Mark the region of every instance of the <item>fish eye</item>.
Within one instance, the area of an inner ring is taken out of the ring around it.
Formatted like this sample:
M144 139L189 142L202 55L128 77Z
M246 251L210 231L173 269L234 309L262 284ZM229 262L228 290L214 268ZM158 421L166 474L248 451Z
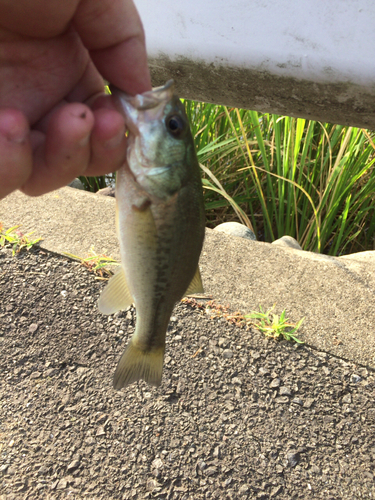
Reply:
M166 125L167 129L173 136L178 137L184 132L186 126L185 123L179 115L171 115L166 118Z

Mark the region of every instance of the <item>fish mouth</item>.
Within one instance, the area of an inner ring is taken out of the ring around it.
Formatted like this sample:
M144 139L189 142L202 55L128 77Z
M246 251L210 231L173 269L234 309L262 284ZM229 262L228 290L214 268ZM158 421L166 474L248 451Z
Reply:
M164 86L155 87L152 91L146 92L143 94L134 96L130 101L133 106L134 107L139 110L143 110L152 109L156 107L161 103L167 102L173 97L175 85L174 84L174 79L170 79Z
M126 125L133 134L138 135L139 131L137 124L138 112L150 110L148 120L156 120L161 119L164 111L165 104L171 100L174 94L175 85L173 79L171 79L163 86L156 87L152 90L144 93L133 96L127 94L111 84L109 87L112 95L117 103L118 107L123 111L125 115Z
M115 98L119 98L122 102L127 104L138 110L145 110L157 107L160 103L169 101L173 96L175 87L173 78L163 86L156 87L149 91L133 96L127 94L111 84L109 86L111 93Z

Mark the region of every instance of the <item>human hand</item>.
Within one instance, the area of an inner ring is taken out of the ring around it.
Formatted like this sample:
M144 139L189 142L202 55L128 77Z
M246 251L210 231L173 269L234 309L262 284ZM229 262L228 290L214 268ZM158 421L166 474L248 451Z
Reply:
M124 160L126 152L125 126L123 117L115 109L110 97L102 95L104 91L103 77L129 94L141 93L151 89L142 24L132 0L68 0L53 2L49 0L0 0L0 199L17 188L29 195L40 195L65 185L79 175L103 175L119 168Z

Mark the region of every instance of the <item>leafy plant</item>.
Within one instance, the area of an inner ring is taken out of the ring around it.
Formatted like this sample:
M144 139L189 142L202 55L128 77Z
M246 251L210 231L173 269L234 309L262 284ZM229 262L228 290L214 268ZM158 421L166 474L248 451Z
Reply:
M191 122L199 159L204 166L203 181L208 222L212 227L223 221L237 219L253 228L259 239L270 242L284 235L296 237L303 249L336 255L373 248L375 232L375 153L374 134L362 129L322 123L300 119L189 101L184 102ZM242 217L242 213L247 214L251 224ZM213 178L222 186L220 190Z
M117 266L121 265L119 262L112 258L102 254L100 255L95 252L93 246L91 246L87 257L80 257L70 253L64 252L62 253L72 259L80 261L88 270L93 272L98 275L99 275L100 279L107 279L113 275L113 272L105 267L109 265Z
M248 315L244 315L246 320L252 319L259 320L255 324L258 329L264 333L267 337L271 337L277 339L283 338L289 341L294 341L300 344L304 343L295 336L295 332L299 329L304 319L303 317L297 324L289 323L288 319L285 316L287 311L283 310L280 316L276 314L272 313L274 306L266 312L264 312L261 306L259 306L260 312L253 311Z
M35 231L25 234L17 229L22 225L17 225L5 230L3 225L4 224L0 223L0 246L4 247L8 244L12 246L12 256L24 249L28 250L43 239L40 237L32 240L29 238Z

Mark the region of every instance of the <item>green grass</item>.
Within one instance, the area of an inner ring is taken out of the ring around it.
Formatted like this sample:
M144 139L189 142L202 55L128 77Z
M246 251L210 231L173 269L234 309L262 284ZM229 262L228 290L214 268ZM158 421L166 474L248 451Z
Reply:
M30 232L24 235L19 229L20 225L17 225L5 230L3 225L0 221L0 247L8 246L8 245L12 247L12 254L13 256L23 250L29 250L43 239L39 237L35 239L30 239L30 236L35 232Z
M303 249L335 255L357 251L372 249L374 244L375 218L375 134L361 129L269 114L262 114L252 111L227 108L210 104L185 101L197 147L198 158L205 167L204 173L205 199L208 221L212 227L223 221L242 219L233 208L233 202L248 215L251 224L241 221L253 228L258 238L270 242L284 235L290 235L297 239ZM225 190L226 197L206 188L214 176Z
M110 278L113 274L112 270L106 266L120 266L121 263L112 258L105 255L96 253L92 245L86 257L81 257L67 252L63 252L63 254L70 258L78 261L88 269L98 275L100 279L106 279Z
M251 314L243 316L247 320L257 320L255 323L256 328L262 332L267 336L279 340L284 339L288 341L293 341L299 344L303 344L303 342L297 338L295 334L300 327L305 318L302 318L297 324L289 323L289 321L286 317L286 312L284 309L280 315L272 313L273 307L264 313L263 308L259 306L260 312L253 311Z
M253 311L249 314L244 315L238 311L230 311L228 307L216 303L216 300L210 300L206 305L202 305L193 298L189 297L184 297L182 302L202 310L212 318L223 318L230 323L243 327L255 326L259 330L265 334L265 336L280 340L284 339L288 341L292 341L298 344L305 343L297 338L296 333L305 319L303 318L295 324L290 322L286 317L286 312L284 309L280 315L272 312L275 306L265 312L260 305L258 311Z

